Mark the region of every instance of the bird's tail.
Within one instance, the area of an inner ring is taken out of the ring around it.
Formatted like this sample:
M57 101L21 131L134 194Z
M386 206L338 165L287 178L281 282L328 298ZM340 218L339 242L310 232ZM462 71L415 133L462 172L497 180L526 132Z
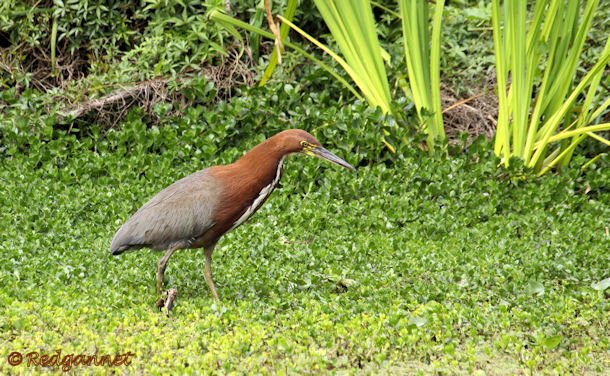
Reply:
M111 244L110 251L111 255L116 256L126 252L133 251L143 248L146 245L136 244L131 244L127 245L117 246L113 247Z
M123 253L127 250L128 247L124 246L125 247L112 248L111 246L110 251L111 255L115 256L119 255Z
M143 247L140 243L139 238L135 237L127 231L126 232L125 223L115 234L111 242L110 247L110 251L111 255L116 256L130 250L134 250L139 249Z

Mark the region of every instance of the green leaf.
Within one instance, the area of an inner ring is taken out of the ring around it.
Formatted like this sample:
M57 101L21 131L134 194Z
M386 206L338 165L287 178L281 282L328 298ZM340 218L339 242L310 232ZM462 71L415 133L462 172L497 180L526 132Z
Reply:
M541 282L537 281L530 281L527 285L525 290L527 294L540 296L544 295L545 291L544 285Z
M610 288L610 277L600 281L592 283L591 286L594 290L599 291L604 291L609 288Z
M402 22L403 40L410 89L420 122L427 136L428 149L432 151L436 140L445 138L441 103L440 86L440 57L442 16L444 8L444 0L436 1L435 9L431 27L429 26L428 11L428 2L423 0L400 0L399 5Z
M555 166L567 166L577 145L585 139L581 134L587 133L596 117L591 114L605 112L606 103L600 105L599 95L604 68L610 61L610 39L605 39L606 47L592 66L577 85L574 84L585 42L600 0L587 0L582 7L578 1L547 0L537 0L531 8L534 14L527 20L528 1L522 0L508 1L492 0L492 17L499 110L494 152L502 158L503 165L508 166L511 157L518 157L541 176ZM572 142L551 143L565 138L572 138ZM600 141L605 139L594 135ZM598 131L606 129L601 126ZM587 93L583 100L583 92Z
M267 67L266 68L259 84L259 86L263 86L268 80L271 76L274 70L278 63L278 52L277 48L274 48ZM292 21L298 4L297 0L289 0L287 6L284 18L290 21ZM289 27L287 24L283 23L280 27L280 37L283 44L285 44L285 40L288 35Z
M419 328L419 327L423 327L428 321L426 318L418 316L412 316L409 320L409 324L414 325Z
M560 335L553 335L555 336L545 337L543 343L546 349L553 349L557 347L561 342L562 338Z

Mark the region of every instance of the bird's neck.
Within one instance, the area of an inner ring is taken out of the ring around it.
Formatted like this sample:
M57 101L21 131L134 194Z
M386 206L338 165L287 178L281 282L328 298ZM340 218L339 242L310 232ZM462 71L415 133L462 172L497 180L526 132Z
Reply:
M252 172L260 170L267 175L271 169L274 173L280 165L287 153L280 148L272 137L270 138L255 147L242 156L235 164Z
M232 165L225 171L232 171L230 178L225 180L226 184L225 186L227 195L226 202L237 202L241 204L234 207L228 212L229 223L232 223L230 230L240 225L248 219L266 200L276 187L282 175L283 169L283 161L286 154L278 151L270 145L263 143L250 151Z

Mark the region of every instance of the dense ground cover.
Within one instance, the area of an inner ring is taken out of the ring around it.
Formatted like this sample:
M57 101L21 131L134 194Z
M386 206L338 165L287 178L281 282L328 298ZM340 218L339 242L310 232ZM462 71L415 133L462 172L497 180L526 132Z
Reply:
M441 70L444 109L471 95L483 95L444 114L451 147L441 147L433 154L422 152L413 105L394 82L391 89L402 115L395 119L354 100L353 95L319 67L289 49L265 86L256 88L273 47L244 32L241 44L207 16L214 7L224 8L224 2L149 1L139 8L124 0L109 7L84 1L31 3L15 0L0 3L0 318L0 375L61 371L57 368L9 366L9 353L76 354L133 354L130 365L113 368L116 373L164 374L213 373L317 373L321 371L354 373L605 374L610 367L610 222L610 161L605 144L585 141L568 169L538 178L514 161L509 169L501 168L487 140L461 150L462 141L493 134L497 114L490 2L462 0L448 2L444 17ZM355 174L304 156L289 158L282 184L250 222L225 236L215 251L214 272L222 304L214 303L203 278L203 251L181 251L172 257L166 273L166 284L179 290L176 305L169 317L155 309L155 271L160 254L144 250L114 258L107 252L111 238L122 222L152 195L179 178L206 166L231 162L267 136L294 126L310 131L331 150L359 168ZM388 71L394 81L406 80L399 19L376 6L377 31L389 56ZM596 59L608 34L610 7L600 6L588 36L580 76ZM294 17L303 28L336 48L312 2L301 2ZM264 28L266 22L261 6L233 2L232 15ZM290 39L333 67L335 63L292 32ZM107 367L80 367L72 372L107 373ZM114 93L119 98L96 107L95 100ZM286 3L272 1L275 14L283 13ZM397 150L392 155L380 134ZM50 51L56 37L55 59Z
M203 251L182 251L171 258L166 275L180 295L169 318L155 310L154 272L160 254L144 250L113 259L107 249L113 233L123 220L151 195L175 179L210 164L229 162L263 137L244 138L215 152L213 137L194 139L192 125L144 129L135 120L100 137L78 138L64 135L4 156L1 161L0 262L0 374L44 370L9 366L6 358L11 351L73 354L135 353L129 368L117 367L117 372L186 373L198 371L297 372L316 370L383 371L405 373L439 371L500 374L537 372L602 373L610 366L608 275L610 201L608 160L601 159L584 171L572 170L560 175L525 179L520 169L500 171L487 143L476 144L467 151L448 157L442 153L432 156L407 148L387 166L384 162L360 167L356 175L303 156L289 159L282 185L251 221L223 238L214 257L215 276L222 304L213 302L202 275ZM354 164L354 156L340 150L341 134L334 140L317 132L324 143ZM83 370L99 374L107 369L90 367Z

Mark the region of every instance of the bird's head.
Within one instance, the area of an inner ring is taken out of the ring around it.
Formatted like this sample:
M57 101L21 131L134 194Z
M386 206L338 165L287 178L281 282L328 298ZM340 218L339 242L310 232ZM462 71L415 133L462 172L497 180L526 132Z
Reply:
M281 143L285 151L289 153L302 153L306 155L321 158L350 170L355 171L355 168L345 161L321 146L321 144L317 139L307 132L299 129L291 129L280 133L274 137L281 137Z

